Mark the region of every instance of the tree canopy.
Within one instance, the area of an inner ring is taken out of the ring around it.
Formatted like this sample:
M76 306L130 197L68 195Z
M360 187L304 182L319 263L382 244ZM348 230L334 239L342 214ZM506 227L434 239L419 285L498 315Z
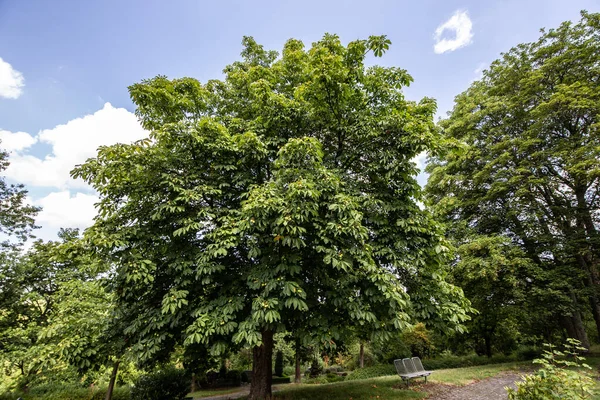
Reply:
M544 296L538 304L539 311L547 316L547 324L556 326L557 319L569 335L578 339L587 347L589 343L582 321L582 312L592 312L600 333L600 311L598 299L598 270L600 259L600 119L600 14L583 13L579 23L566 22L556 29L543 30L539 40L517 46L492 63L481 79L457 97L454 109L442 125L448 148L430 167L431 176L427 186L429 202L448 223L452 234L459 244L467 243L483 235L504 237L522 250L537 267L526 271L520 267L520 276L529 296Z
M224 68L225 78L202 83L191 78L169 80L161 75L129 87L142 125L150 136L138 142L100 148L97 156L72 171L94 187L100 195L99 216L85 236L116 268L115 290L130 319L127 329L142 360L160 356L178 343L205 345L218 354L229 342L254 348L254 376L250 398L270 397L272 332L297 329L300 320L308 333L326 346L333 346L350 322L369 328L375 337L383 337L418 320L446 330L460 329L469 307L460 289L445 281L446 242L441 228L427 211L418 207L421 197L414 157L424 151L435 149L439 136L432 119L437 106L433 100L407 101L401 91L413 80L405 70L395 67L365 66L367 54L381 57L391 42L381 35L343 45L337 36L327 34L307 50L299 40L288 40L281 53L267 51L248 36L243 41L242 59Z

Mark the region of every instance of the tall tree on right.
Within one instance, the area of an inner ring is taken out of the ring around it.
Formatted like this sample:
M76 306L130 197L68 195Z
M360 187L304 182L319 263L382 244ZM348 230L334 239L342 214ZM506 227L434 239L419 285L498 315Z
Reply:
M600 255L600 15L583 11L579 23L565 22L556 29L542 30L538 41L517 46L492 63L481 79L456 98L456 104L448 119L440 123L449 142L448 151L433 161L429 168L430 178L427 187L428 201L449 222L451 234L461 243L466 243L474 235L503 235L521 248L543 273L525 277L530 290L548 288L545 308L558 320L569 336L577 338L588 347L589 343L582 321L582 312L587 308L592 312L600 336L599 274Z

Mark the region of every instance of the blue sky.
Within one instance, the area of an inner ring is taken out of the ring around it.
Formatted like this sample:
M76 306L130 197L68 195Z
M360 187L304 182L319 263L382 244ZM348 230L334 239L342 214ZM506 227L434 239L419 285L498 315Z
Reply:
M92 155L97 145L137 139L145 134L136 125L127 91L127 85L161 74L171 77L192 76L202 81L220 77L223 67L238 58L242 35L250 35L267 48L279 50L288 38L298 38L308 44L320 38L325 32L338 33L344 42L374 34L386 34L393 41L390 50L378 63L406 68L416 80L406 91L408 98L435 97L438 101L440 117L451 108L454 96L467 88L482 68L518 43L535 40L541 27L553 27L565 20L578 20L580 10L600 11L599 0L573 0L383 1L286 1L106 0L102 1L60 0L0 0L0 137L3 147L9 147L13 164L6 172L8 181L19 181L27 185L33 203L45 207L37 222L43 226L38 235L46 239L53 238L59 227L86 227L93 216L94 192L81 183L69 180L68 171L73 165ZM434 51L436 28L446 26L440 37L451 41L443 53ZM451 43L455 37L460 43Z

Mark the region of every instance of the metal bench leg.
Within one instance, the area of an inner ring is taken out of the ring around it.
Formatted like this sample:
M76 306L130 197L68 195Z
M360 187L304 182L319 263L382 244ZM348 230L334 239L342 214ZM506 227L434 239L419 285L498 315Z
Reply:
M425 383L427 383L427 375L424 376L425 380Z

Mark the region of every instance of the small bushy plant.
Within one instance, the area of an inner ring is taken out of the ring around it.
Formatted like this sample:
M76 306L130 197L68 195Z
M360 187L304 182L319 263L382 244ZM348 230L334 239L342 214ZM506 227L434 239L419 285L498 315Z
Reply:
M169 367L153 373L141 376L134 385L131 391L131 400L162 400L166 399L173 400L183 400L190 391L190 380L184 370Z
M314 358L311 364L310 371L309 373L311 378L312 378L316 377L320 375L323 369L316 358Z
M346 380L352 380L365 379L377 377L382 376L395 375L396 371L393 364L383 364L385 365L380 365L358 369L354 371L346 377Z
M586 349L580 346L580 342L574 339L569 339L564 351L559 351L550 345L545 345L549 349L543 352L542 358L532 361L542 366L537 373L525 376L522 381L516 384L517 389L507 388L509 400L580 400L593 398L595 382L586 371L592 368L583 362L584 358L579 356L578 352Z
M84 388L74 385L65 385L53 384L51 385L41 385L33 387L29 390L27 394L21 393L10 393L0 394L0 400L14 400L21 398L28 400L104 400L106 395L106 387L94 387ZM130 389L127 385L114 388L112 400L130 400Z

